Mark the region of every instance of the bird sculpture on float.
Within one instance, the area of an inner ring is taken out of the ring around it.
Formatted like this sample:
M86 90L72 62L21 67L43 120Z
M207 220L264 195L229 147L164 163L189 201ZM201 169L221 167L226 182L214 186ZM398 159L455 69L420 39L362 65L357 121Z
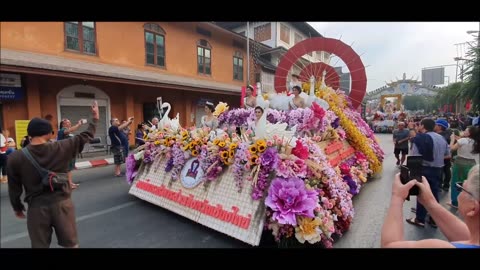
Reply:
M162 110L166 108L167 110L158 124L158 128L161 130L165 128L168 129L172 129L170 130L176 131L180 128L181 128L179 120L179 112L174 119L170 119L169 116L168 116L171 110L171 106L169 102L164 102L158 107L162 109L160 110L159 111L160 115L162 115ZM159 100L157 97L157 101Z

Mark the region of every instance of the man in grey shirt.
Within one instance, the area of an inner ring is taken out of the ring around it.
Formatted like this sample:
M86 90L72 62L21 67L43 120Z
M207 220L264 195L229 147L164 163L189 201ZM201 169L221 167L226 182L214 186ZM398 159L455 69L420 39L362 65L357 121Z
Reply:
M405 123L403 122L399 122L398 125L398 129L394 130L393 132L394 154L397 160L396 166L402 165L405 161L406 157L408 153L408 141L410 137L410 133L409 130L405 129ZM401 152L402 154L401 160L400 162L399 156Z
M450 156L450 148L445 139L440 135L434 131L435 121L427 118L421 121L419 131L425 134L418 134L414 141L412 149L412 156L422 156L423 160L422 165L422 174L428 181L435 199L438 201L438 197L443 170L444 162L444 158ZM420 204L417 199L416 217L407 219L407 223L421 227L424 227L425 220L427 212L423 205ZM430 218L429 224L436 228L435 222Z

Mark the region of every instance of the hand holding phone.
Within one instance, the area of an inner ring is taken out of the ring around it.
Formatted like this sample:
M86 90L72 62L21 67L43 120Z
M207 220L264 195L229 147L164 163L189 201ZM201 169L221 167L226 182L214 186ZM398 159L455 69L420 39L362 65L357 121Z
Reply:
M404 185L413 180L417 180L418 182L422 182L422 178L420 176L420 180L417 179L410 174L410 169L406 166L401 166L400 177L401 183ZM407 199L408 201L410 196L418 196L419 194L419 189L417 186L413 186L409 191Z

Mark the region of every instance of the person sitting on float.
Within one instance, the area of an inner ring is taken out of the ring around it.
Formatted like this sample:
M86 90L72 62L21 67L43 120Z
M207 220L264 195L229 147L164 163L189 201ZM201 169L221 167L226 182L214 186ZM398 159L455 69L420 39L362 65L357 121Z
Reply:
M305 108L305 102L304 98L301 97L300 94L302 91L300 87L299 86L295 86L292 88L292 92L294 96L289 102L289 109L294 110L292 109Z
M255 108L256 106L256 99L254 95L253 94L253 90L254 92L253 86L249 85L248 85L246 89L246 97L244 97L243 106L246 109Z
M209 130L213 130L217 129L218 125L219 125L217 117L213 115L213 113L215 110L214 104L210 102L207 101L205 107L205 111L206 115L202 116L201 121L202 127L207 127L211 129Z

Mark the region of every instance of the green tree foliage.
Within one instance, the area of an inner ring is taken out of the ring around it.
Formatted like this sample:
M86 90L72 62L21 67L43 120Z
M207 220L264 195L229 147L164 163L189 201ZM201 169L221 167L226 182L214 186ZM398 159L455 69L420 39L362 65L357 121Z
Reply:
M443 107L443 105L448 104L455 104L456 100L460 98L461 98L460 95L462 91L464 83L459 82L448 85L447 87L446 87L440 90L439 92L435 97L435 102L438 106L439 107Z
M469 50L466 54L466 59L470 59L466 63L466 67L463 72L462 76L463 75L465 79L464 84L462 90L459 94L459 97L466 101L467 100L472 100L472 111L480 110L480 61L479 56L480 52L480 48L478 44L478 38L476 42L472 42Z
M405 96L403 99L403 104L405 109L414 111L423 109L426 113L433 111L431 110L436 110L438 106L435 106L435 102L434 98L422 96Z

